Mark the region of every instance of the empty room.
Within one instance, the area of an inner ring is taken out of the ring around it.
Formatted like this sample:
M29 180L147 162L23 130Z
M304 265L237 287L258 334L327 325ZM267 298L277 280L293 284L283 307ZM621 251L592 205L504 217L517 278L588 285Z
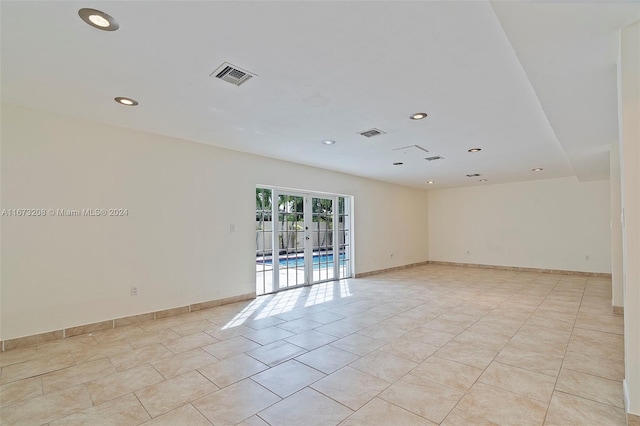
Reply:
M246 426L415 425L640 425L640 3L632 1L1 1L0 6L0 425L242 425Z

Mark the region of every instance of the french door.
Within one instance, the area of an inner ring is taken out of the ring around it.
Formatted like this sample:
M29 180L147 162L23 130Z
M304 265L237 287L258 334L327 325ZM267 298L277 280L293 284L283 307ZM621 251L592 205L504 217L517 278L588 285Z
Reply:
M256 195L256 274L257 294L263 294L300 286L349 277L350 273L351 243L349 205L350 197L313 193L296 192L266 188L256 188Z

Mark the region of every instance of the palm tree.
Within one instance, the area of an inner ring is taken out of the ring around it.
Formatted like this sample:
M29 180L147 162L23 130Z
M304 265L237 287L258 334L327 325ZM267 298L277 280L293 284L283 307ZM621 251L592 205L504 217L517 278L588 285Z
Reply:
M259 231L263 230L264 220L265 222L265 217L271 222L272 210L272 196L270 189L260 188L256 188L256 218L259 222L256 231L256 247L258 247L259 235Z

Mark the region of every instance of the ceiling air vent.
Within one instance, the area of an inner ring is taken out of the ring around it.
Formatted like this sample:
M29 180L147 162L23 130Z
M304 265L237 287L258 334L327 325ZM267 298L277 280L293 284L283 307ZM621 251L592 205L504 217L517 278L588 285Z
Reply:
M248 80L256 75L228 63L223 63L220 67L210 74L210 76L214 76L217 78L235 85L239 86L244 83Z
M387 134L386 133L378 129L374 128L370 129L365 131L359 132L359 134L368 138L369 138L383 134Z
M433 156L431 157L426 157L425 159L428 161L442 160L445 158L441 156Z

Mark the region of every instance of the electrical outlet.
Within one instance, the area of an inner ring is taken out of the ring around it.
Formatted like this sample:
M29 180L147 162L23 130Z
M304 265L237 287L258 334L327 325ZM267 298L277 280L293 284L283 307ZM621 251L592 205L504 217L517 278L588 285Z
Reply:
M138 287L136 286L132 286L131 289L131 296L137 296L138 294Z

